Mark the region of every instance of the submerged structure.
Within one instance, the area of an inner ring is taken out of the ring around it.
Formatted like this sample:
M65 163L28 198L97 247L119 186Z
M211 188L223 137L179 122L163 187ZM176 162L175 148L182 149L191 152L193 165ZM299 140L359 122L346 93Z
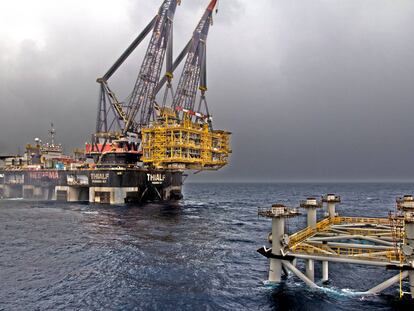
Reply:
M299 208L289 208L281 204L276 204L269 208L259 208L257 215L272 219L272 231L269 235L270 248L264 246L257 251L270 260L269 275L268 280L272 283L278 283L282 281L282 274L288 276L290 271L311 288L319 288L315 281L314 262L319 260L322 264L322 282L327 282L329 278L329 262L333 262L374 266L380 269L396 270L395 276L367 290L362 291L361 294L376 294L396 284L399 284L400 297L407 295L414 299L414 198L410 194L396 200L396 212L389 214L389 218L349 217L342 217L336 211L336 204L340 203L340 197L333 194L328 194L320 199L310 198L300 203ZM307 227L290 235L285 232L285 222L287 218L298 216L303 208L307 215ZM326 217L318 222L316 210L323 208L324 202L326 206ZM298 260L305 260L305 272L300 271L296 265ZM409 292L403 292L403 281L408 278Z
M46 145L37 140L34 146L28 145L24 156L8 156L2 157L5 163L0 170L0 197L18 197L117 204L126 202L165 201L182 199L183 174L187 170L218 170L227 164L230 152L230 132L214 129L211 115L207 104L206 43L217 0L211 0L193 33L192 37L174 61L173 56L173 26L176 9L181 0L164 0L156 15L107 72L97 80L100 91L96 130L83 152L76 151L74 156L63 156L62 147L54 143L54 128L51 143ZM130 56L149 34L149 44L143 59L139 73L130 95L123 101L110 89L108 81L119 68ZM184 59L185 60L176 89L172 84L174 73Z

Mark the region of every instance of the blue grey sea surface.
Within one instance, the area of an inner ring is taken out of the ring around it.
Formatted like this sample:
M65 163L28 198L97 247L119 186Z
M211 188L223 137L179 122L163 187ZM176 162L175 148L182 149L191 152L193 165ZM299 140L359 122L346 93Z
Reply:
M398 299L398 287L377 296L360 296L355 293L366 290L396 273L379 268L341 264L330 264L331 281L326 290L308 290L299 280L292 276L277 287L266 286L268 260L256 252L257 248L265 244L271 221L257 217L257 207L282 202L292 206L308 196L322 195L331 192L341 195L344 201L337 210L344 215L387 216L388 211L394 209L395 197L414 192L414 184L381 183L317 184L296 183L286 184L185 184L185 201L173 206L149 204L145 206L102 206L82 204L12 200L0 200L0 310L359 310L363 309L376 310L403 309L413 304ZM305 225L305 215L289 220L287 228L292 231ZM320 276L320 265L316 266L316 277Z

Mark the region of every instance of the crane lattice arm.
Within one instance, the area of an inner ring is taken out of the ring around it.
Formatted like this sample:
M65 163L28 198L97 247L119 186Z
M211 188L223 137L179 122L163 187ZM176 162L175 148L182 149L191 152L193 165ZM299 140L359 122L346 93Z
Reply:
M206 82L206 42L209 30L212 20L212 13L217 3L217 0L212 0L206 10L193 33L188 50L187 58L178 85L173 102L173 108L177 110L184 110L194 111L194 109L197 93L197 87L201 90L203 100L204 98L204 94L207 89ZM207 116L208 114L208 109L206 104Z
M128 119L123 131L125 133L132 131L138 131L139 129L133 128L134 122L138 122L138 126L147 125L151 118L153 111L153 107L155 99L155 90L160 78L162 68L167 48L172 52L172 44L169 40L172 36L173 21L177 4L179 4L179 0L165 0L159 10L155 23L152 36L145 56L136 82L129 102L127 111ZM139 119L135 120L138 113L140 113ZM171 66L172 62L168 62L167 66Z

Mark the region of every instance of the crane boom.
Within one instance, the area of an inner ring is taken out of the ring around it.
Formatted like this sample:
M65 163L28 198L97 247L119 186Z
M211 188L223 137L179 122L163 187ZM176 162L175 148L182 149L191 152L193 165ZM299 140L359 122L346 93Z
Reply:
M127 121L127 117L125 113L121 104L114 93L111 90L108 85L106 81L101 81L103 88L104 86L105 91L108 96L113 107L120 120L124 121L124 125Z
M166 51L169 46L168 42L172 34L173 21L177 5L180 0L165 0L159 10L155 23L152 36L145 56L137 79L128 105L129 108L127 112L128 120L123 130L124 134L130 131L138 131L139 129L133 128L134 122L138 122L138 126L148 125L152 114L155 97L155 89L159 81ZM134 119L140 111L140 116L138 120Z
M177 110L185 109L190 111L194 111L195 102L197 93L197 88L199 87L203 94L207 90L206 83L206 42L210 26L211 25L212 13L217 3L217 0L212 0L206 10L193 33L185 64L178 85L173 101L172 107Z
M156 21L157 16L155 16L145 28L122 54L117 60L103 76L102 78L98 79L98 83L100 79L101 80L107 81L116 71L124 62L139 45L145 38L153 28Z
M108 113L106 105L106 99L108 99L115 117L116 123L121 130L128 121L126 113L122 105L118 100L115 95L110 89L108 85L108 80L119 68L124 62L146 37L154 27L157 17L156 15L136 38L121 55L117 60L102 77L97 79L97 82L101 85L100 90L100 97L98 111L96 130L97 133L107 132L111 127L114 122L108 124Z
M175 71L187 54L191 45L191 39L186 45L184 48L174 61L169 69L163 77L159 82L156 88L155 93L156 94L160 93L159 92L167 82L169 77Z

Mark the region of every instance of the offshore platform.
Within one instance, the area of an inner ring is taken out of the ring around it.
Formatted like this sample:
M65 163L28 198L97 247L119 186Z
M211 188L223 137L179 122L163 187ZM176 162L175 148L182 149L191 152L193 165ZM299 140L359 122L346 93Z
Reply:
M33 146L28 144L24 155L0 157L4 164L0 171L0 197L10 198L17 197L117 204L128 202L163 201L178 200L182 198L182 187L185 170L218 170L227 164L230 152L230 132L214 129L206 97L207 88L206 59L208 33L213 21L213 13L217 5L217 0L211 0L193 33L192 37L178 56L173 59L173 26L176 9L181 0L164 0L156 15L103 76L97 80L100 92L96 126L96 131L83 151L77 150L74 156L64 156L62 147L54 142L55 131L52 124L50 143L44 144L38 138ZM141 44L149 34L149 43L140 70L132 91L126 100L120 101L109 85L109 79ZM177 87L173 87L174 72L185 59Z
M388 218L354 217L342 217L336 211L336 204L341 203L341 198L333 194L329 194L320 198L309 198L299 203L299 207L289 208L282 204L275 204L270 207L258 208L258 215L264 217L272 219L272 230L268 237L271 247L264 246L256 250L270 260L269 274L268 279L270 283L278 283L282 281L282 275L289 277L289 271L311 288L317 289L322 287L315 282L315 262L322 262L322 270L321 283L329 282L329 262L354 264L371 266L397 272L394 276L367 290L357 292L362 295L378 294L394 285L398 284L400 297L406 296L414 298L414 198L411 194L397 199L394 212L389 212ZM290 235L285 231L286 219L300 215L300 209L305 210L307 215L307 227ZM325 218L317 221L317 210L322 208L326 204ZM297 265L298 260L303 260L305 264L305 272L300 271ZM408 291L404 291L403 281L408 278Z

